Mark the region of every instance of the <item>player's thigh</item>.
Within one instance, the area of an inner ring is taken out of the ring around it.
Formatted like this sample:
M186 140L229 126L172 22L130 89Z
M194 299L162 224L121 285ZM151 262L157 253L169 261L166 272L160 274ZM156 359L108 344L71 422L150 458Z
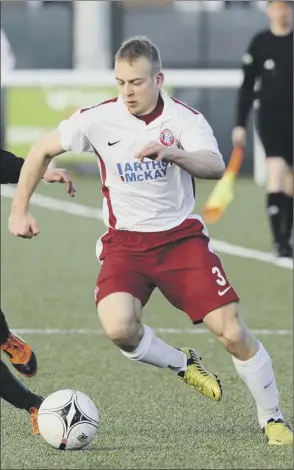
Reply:
M164 295L174 306L188 314L193 323L201 323L208 313L222 306L239 300L237 295L226 275L219 257L212 251L212 247L209 239L205 236L198 236L185 240L183 240L171 247L167 253L156 280L157 287L161 290Z
M275 156L267 156L267 192L281 192L284 190L285 182L285 176L287 169L287 165L285 159L281 157Z
M98 274L95 293L97 309L100 320L102 324L105 328L111 328L115 325L138 323L141 318L142 308L147 302L154 288L149 278L144 272L144 262L139 266L132 261L132 257L124 255L108 255L105 259Z
M281 120L283 118L275 116L275 114L267 110L260 109L258 116L258 132L264 148L266 156L272 158L277 157L284 158L284 141L285 131L283 123Z
M277 127L279 127L276 138L277 140L268 151L267 158L267 188L268 192L284 192L289 195L293 195L293 129L291 133L287 122L284 122L283 126L283 122Z
M288 166L286 172L285 171L284 184L284 191L287 196L292 197L293 197L294 192L294 188L293 169L293 165L292 167Z
M285 174L290 161L293 160L292 152L293 146L293 130L291 130L291 125L287 116L281 115L277 115L261 109L259 113L259 134L265 150L267 167L267 192L280 192L284 190Z

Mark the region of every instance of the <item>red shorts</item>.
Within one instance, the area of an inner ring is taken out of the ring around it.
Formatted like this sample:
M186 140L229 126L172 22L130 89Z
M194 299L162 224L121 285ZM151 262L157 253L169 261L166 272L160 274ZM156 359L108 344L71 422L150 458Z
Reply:
M167 231L147 233L123 231L110 229L102 238L102 250L98 260L103 262L97 279L96 298L97 305L107 295L117 292L126 292L139 299L144 307L156 286L172 305L186 313L194 323L200 323L208 313L222 306L239 299L227 278L219 258L212 250L210 240L206 234L203 224L197 219L186 219L180 226Z

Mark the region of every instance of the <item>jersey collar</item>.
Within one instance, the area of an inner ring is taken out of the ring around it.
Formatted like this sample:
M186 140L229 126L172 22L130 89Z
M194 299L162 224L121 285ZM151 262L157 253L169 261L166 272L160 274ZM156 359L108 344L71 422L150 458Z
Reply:
M145 127L149 129L151 129L169 121L172 119L171 114L171 108L173 103L171 99L164 90L161 90L160 93L164 103L164 107L161 115L159 116L154 120L150 123L146 125L144 121L136 118L136 117L131 115L123 102L123 100L121 96L118 97L118 101L117 102L121 105L124 110L124 111L133 122L137 122L141 127Z

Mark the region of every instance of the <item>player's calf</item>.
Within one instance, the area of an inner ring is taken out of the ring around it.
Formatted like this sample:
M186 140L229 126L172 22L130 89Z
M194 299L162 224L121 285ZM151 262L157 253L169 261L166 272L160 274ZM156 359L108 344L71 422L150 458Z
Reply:
M161 368L168 368L175 372L186 383L191 386L201 394L216 401L220 400L222 392L219 380L205 369L201 362L201 358L191 349L186 349L180 350L169 345L157 337L152 329L146 325L143 325L140 320L142 307L140 301L129 294L123 293L110 294L98 303L98 314L104 330L109 339L121 349L122 354L132 360L155 366Z
M166 344L157 337L152 329L141 323L142 305L138 299L127 293L119 292L110 295L104 298L99 302L97 307L99 319L106 334L109 339L120 348L122 353L130 359L146 363L158 367L169 367L177 372L186 367L187 359L184 353Z
M262 344L253 337L242 320L237 311L237 305L233 303L224 306L208 314L204 320L209 329L215 334L220 341L232 355L234 365L239 376L247 386L255 401L257 410L258 420L261 428L264 432L269 443L274 444L289 444L293 443L293 432L285 422L280 409L279 402L279 396L272 364L272 360Z
M176 373L181 379L185 383L189 385L202 395L215 401L219 401L222 395L222 391L220 383L216 376L207 371L202 364L201 359L194 350L189 348L179 349L174 348L157 337L152 329L146 325L142 325L144 333L142 339L135 350L128 352L124 350L120 351L129 359L152 365L161 368L168 368Z
M225 348L229 352L235 357L241 360L246 360L251 358L258 351L258 343L246 326L241 317L238 311L237 305L235 302L224 306L208 314L204 319L205 324L221 343Z

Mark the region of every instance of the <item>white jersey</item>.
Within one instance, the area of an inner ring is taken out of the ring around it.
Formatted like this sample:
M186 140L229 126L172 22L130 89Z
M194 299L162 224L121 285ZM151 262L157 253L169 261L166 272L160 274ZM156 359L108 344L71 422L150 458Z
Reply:
M62 146L65 151L82 152L94 152L97 157L102 183L104 221L107 227L122 230L145 232L156 232L170 229L179 225L192 214L195 202L194 183L190 174L175 164L163 161L157 162L146 158L142 164L134 156L151 141L157 141L165 145L176 145L187 151L209 150L219 155L219 149L211 128L203 116L183 103L167 96L165 92L161 92L164 103L163 113L149 124L130 114L120 98L113 99L94 107L80 110L59 125Z

